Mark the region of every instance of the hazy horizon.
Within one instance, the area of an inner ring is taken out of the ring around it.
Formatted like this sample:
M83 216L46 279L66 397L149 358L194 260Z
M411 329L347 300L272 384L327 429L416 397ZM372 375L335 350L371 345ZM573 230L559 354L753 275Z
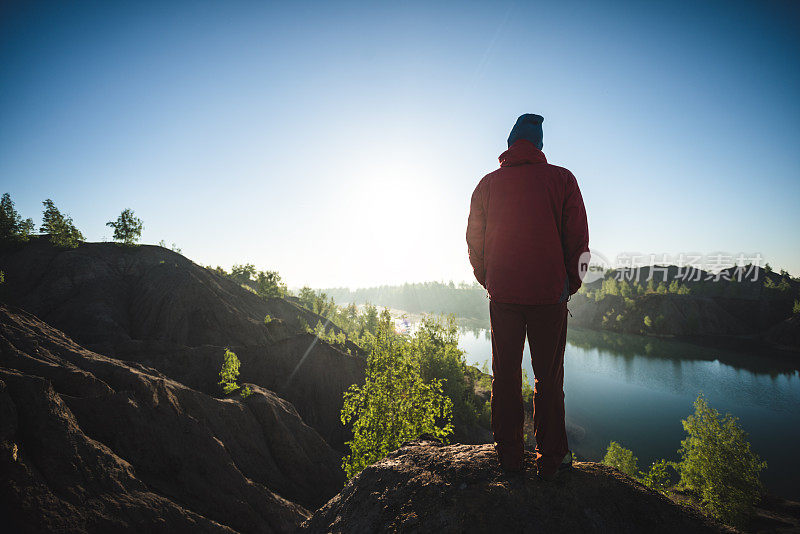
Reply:
M550 162L572 169L581 186L589 218L590 246L610 259L620 253L758 253L775 268L800 275L800 252L794 230L800 226L800 107L799 4L732 2L532 6L518 4L325 4L159 4L74 2L65 3L5 3L0 9L0 192L10 192L20 214L41 223L42 200L51 198L92 242L112 237L105 223L129 207L144 221L143 243L173 242L194 262L225 267L250 261L260 269L279 271L290 287L361 287L436 280L472 282L464 237L469 198L480 177L494 169L516 116L527 111L544 115L544 152Z

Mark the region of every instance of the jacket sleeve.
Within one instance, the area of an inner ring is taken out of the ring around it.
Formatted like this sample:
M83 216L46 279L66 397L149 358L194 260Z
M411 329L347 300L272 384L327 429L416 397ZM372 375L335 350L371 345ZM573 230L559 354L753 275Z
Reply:
M580 265L582 261L586 263L589 259L589 242L587 218L583 199L577 181L572 173L568 171L565 200L562 215L562 245L566 270L569 284L569 295L575 294L581 286Z
M473 269L474 275L477 280L482 286L486 287L486 274L484 262L484 244L486 224L485 180L481 180L475 189L472 195L468 220L466 235L469 259Z

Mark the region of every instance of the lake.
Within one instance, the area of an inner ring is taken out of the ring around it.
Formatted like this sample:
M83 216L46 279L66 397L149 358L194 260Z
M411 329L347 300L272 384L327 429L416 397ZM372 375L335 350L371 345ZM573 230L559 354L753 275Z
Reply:
M660 458L678 460L677 451L685 435L680 421L694 411L692 404L701 391L712 407L723 413L729 412L738 417L742 426L748 432L752 448L769 463L761 478L771 492L795 500L800 499L800 465L796 460L794 447L800 442L800 373L784 360L773 356L741 353L669 340L600 332L570 327L565 355L565 396L567 425L571 448L580 457L596 461L602 458L610 441L614 440L635 452L641 469ZM491 357L491 345L487 330L462 330L460 343L469 363L479 366ZM533 377L527 341L523 365L532 381Z

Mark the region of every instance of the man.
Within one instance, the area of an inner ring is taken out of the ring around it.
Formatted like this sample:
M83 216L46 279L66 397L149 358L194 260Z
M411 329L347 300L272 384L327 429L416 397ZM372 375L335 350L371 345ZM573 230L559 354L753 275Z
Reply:
M567 324L567 300L581 285L579 262L588 262L588 228L584 205L576 179L568 169L548 164L542 150L542 116L524 113L517 121L508 139L508 150L499 156L500 168L484 177L473 192L466 236L470 260L476 278L489 293L492 343L492 370L491 421L496 450L503 468L508 471L522 471L524 446L523 435L524 410L521 392L521 364L526 332L531 350L534 375L534 427L537 475L549 481L562 469L571 466L572 456L568 448L564 417L563 364Z

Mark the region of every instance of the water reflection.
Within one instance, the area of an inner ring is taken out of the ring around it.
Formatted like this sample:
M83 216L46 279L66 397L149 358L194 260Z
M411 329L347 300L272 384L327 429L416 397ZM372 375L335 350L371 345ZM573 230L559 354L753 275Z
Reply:
M565 385L568 431L572 447L578 455L596 460L601 458L609 442L613 439L634 450L642 467L659 458L677 459L676 452L684 435L680 420L691 413L693 400L701 391L714 408L738 416L756 451L765 458L770 466L763 476L770 491L792 498L800 498L800 490L792 483L800 477L800 467L792 460L793 444L800 440L800 376L792 361L764 351L733 351L671 340L599 332L571 327L565 354ZM460 342L468 362L479 366L491 356L490 336L487 329L464 328ZM527 344L524 365L529 377L533 376Z

